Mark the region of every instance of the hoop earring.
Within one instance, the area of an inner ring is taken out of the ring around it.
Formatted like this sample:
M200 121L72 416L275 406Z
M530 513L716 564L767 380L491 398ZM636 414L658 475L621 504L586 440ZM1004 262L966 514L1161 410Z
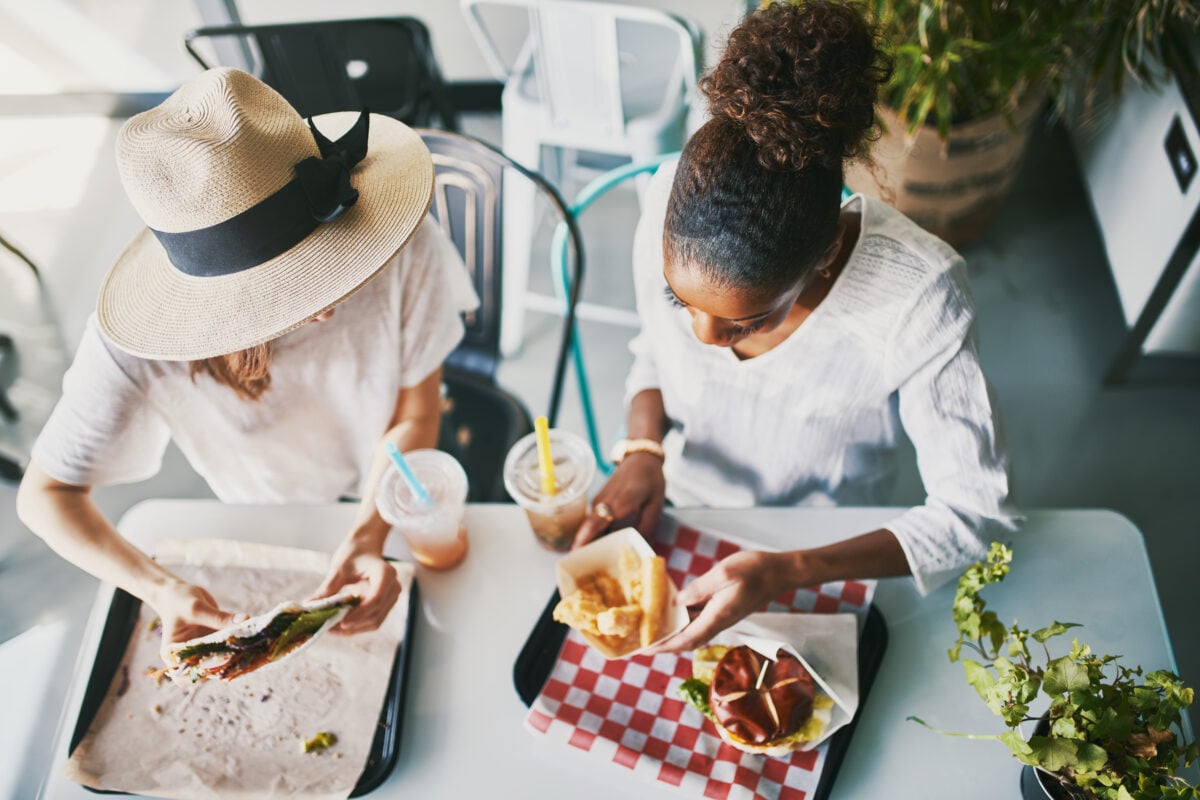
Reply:
M826 267L818 270L818 274L824 279L828 279L832 277L832 273L830 268Z

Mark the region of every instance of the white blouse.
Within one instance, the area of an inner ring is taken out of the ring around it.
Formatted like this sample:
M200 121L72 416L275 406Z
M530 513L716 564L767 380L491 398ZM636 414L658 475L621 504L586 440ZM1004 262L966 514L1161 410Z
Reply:
M34 446L32 458L49 476L71 485L95 485L134 482L156 474L170 438L222 501L234 503L333 502L344 496L360 496L381 436L390 424L400 388L417 385L438 367L464 335L460 313L478 304L457 251L435 222L427 219L409 242L375 278L337 306L331 319L300 327L274 340L270 388L257 400L248 402L204 374L191 378L188 363L142 359L119 350L99 331L94 314L89 320L72 366L64 377L64 393Z
M886 525L899 540L919 590L924 594L956 576L962 568L985 553L987 543L1014 530L1020 519L1010 497L1007 453L975 345L974 308L962 258L947 245L880 201L856 195L845 202L861 212L862 226L857 244L826 298L786 340L760 356L740 361L731 349L703 344L692 333L689 311L672 305L664 293L662 232L675 164L661 168L649 185L635 238L633 259L637 304L643 328L630 346L636 358L626 384L626 401L645 389L660 389L669 423L665 470L668 498L678 506L747 507L757 505L879 505L887 502L895 473L895 452L901 425L913 443L928 499Z

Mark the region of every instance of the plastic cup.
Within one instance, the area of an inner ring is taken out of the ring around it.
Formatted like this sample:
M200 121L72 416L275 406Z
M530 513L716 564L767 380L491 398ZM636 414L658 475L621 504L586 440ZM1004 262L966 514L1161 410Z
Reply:
M463 522L468 486L466 474L455 458L439 450L423 449L403 454L405 459L433 501L432 505L423 504L412 491L397 470L389 467L380 481L376 493L376 504L381 516L401 534L415 559L427 568L443 570L453 568L464 559L468 550L467 530Z
M576 532L586 518L588 494L596 469L596 462L590 447L582 438L563 430L551 429L549 433L557 490L554 495L546 495L542 489L535 432L523 437L510 450L506 458L503 473L505 487L510 495L525 511L538 542L550 550L565 551L570 549Z

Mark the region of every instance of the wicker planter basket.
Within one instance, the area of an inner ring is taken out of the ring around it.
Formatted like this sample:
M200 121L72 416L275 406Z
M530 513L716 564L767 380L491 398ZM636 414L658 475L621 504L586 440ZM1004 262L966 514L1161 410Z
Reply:
M1012 124L1001 114L952 127L945 143L938 138L935 128L924 126L910 143L893 109L880 106L877 111L884 128L883 136L873 147L874 170L863 164L855 164L847 170L846 183L853 191L880 198L956 248L978 239L995 217L1019 168L1036 117L1044 98L1040 96L1025 99L1014 111Z

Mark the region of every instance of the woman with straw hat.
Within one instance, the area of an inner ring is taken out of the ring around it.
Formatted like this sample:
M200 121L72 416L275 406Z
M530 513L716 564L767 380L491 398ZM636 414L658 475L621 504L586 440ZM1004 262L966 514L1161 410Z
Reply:
M219 498L227 502L329 502L348 495L364 497L355 525L336 552L318 597L353 586L365 599L339 626L344 633L377 628L401 592L394 570L380 556L388 528L373 507L374 486L385 468L387 441L405 450L437 444L441 363L464 333L459 313L477 303L455 249L426 216L434 182L431 158L418 135L397 120L365 113L326 114L306 123L279 94L243 71L216 68L188 82L158 107L130 119L121 129L116 150L123 186L147 227L129 245L105 278L57 406L37 442L17 499L20 518L64 558L150 603L163 619L164 644L190 638L232 621L205 589L178 579L121 537L90 500L91 486L142 480L158 471L168 440L173 440Z

